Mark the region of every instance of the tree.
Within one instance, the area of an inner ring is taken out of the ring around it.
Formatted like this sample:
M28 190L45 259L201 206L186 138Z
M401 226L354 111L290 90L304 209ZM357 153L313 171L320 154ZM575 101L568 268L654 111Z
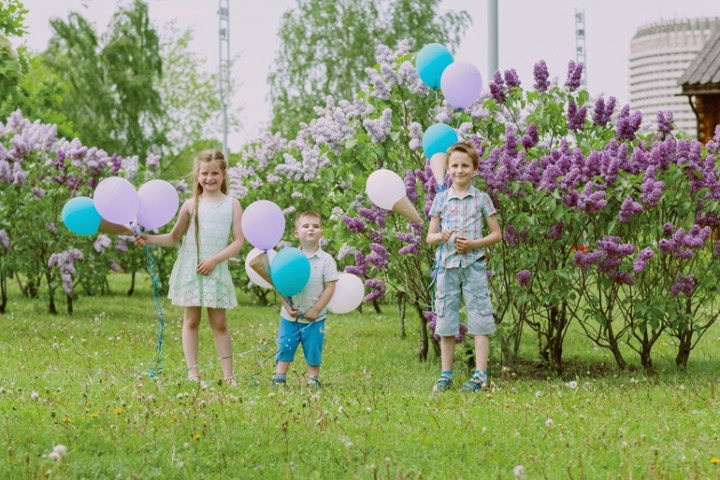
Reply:
M69 94L63 99L63 108L86 144L94 144L108 151L145 158L150 153L159 153L166 144L161 120L164 113L159 85L162 73L159 36L150 23L147 4L141 0L135 0L130 8L120 8L114 15L106 34L99 37L92 25L77 12L70 13L67 21L57 18L50 21L54 34L44 55L48 63L69 88Z
M23 36L26 32L26 27L24 23L25 16L27 12L22 3L17 0L9 0L0 4L0 99L7 103L6 99L14 100L17 95L17 86L22 75L22 61L18 54L12 47L7 37L10 36Z
M161 120L162 128L168 141L163 161L162 169L164 178L177 178L188 173L191 169L194 156L208 139L217 138L222 130L222 109L217 88L217 73L209 73L204 67L205 61L188 48L192 38L192 30L179 31L173 21L162 33L161 54L163 61L163 76L160 86L160 91L164 114ZM238 109L234 109L229 112L229 125L239 126Z
M274 62L274 68L268 77L273 115L270 129L290 139L296 135L302 122L308 123L314 116L314 106L324 104L328 95L338 99L352 99L360 89L365 75L365 68L374 64L376 47L381 44L395 49L404 39L412 50L417 50L424 44L438 42L445 44L451 49L456 47L470 22L467 12L437 14L440 0L400 1L378 0L298 0L296 8L283 14L279 33L280 46Z

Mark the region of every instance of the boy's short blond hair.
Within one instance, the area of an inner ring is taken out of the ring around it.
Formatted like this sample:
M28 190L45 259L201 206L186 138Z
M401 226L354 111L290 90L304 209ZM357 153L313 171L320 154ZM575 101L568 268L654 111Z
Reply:
M479 153L475 147L471 144L467 142L457 142L450 146L447 151L447 162L449 162L450 157L453 152L459 152L467 154L471 159L473 163L474 168L477 169L479 164Z
M302 219L307 217L312 218L317 220L320 225L322 225L322 219L319 213L318 213L314 211L306 211L299 214L296 219L295 224L296 229L298 228Z

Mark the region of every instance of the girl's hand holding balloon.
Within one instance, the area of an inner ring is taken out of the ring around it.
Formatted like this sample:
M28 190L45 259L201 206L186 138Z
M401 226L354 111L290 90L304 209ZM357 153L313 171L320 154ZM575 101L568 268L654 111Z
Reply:
M147 234L142 233L137 235L135 238L135 242L138 246L143 247L149 245L149 239Z

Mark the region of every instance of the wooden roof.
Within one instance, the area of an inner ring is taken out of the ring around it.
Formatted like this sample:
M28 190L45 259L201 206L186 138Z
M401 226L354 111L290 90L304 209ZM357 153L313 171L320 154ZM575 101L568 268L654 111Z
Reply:
M704 46L690 64L678 81L683 88L683 92L691 90L699 93L707 89L712 90L716 90L720 84L720 31L713 33Z

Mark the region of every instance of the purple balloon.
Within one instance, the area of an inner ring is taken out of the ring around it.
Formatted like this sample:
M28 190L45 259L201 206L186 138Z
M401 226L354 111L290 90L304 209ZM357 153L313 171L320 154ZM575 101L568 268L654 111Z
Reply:
M166 224L175 217L179 204L179 197L177 191L173 185L166 181L158 179L154 179L147 182L141 186L138 190L139 205L137 215L137 223L146 230L153 230L161 227Z
M108 222L120 224L126 224L135 219L138 210L139 200L137 192L132 184L126 179L119 177L109 177L102 180L98 185L95 190L93 198L98 213Z
M248 242L256 248L263 250L268 250L276 246L284 234L285 226L285 219L282 210L273 202L266 200L259 200L250 204L243 212L241 223L243 233Z
M453 62L443 71L441 79L441 90L447 101L451 106L460 109L465 109L471 106L478 98L482 89L482 78L478 69L473 65L467 62Z

